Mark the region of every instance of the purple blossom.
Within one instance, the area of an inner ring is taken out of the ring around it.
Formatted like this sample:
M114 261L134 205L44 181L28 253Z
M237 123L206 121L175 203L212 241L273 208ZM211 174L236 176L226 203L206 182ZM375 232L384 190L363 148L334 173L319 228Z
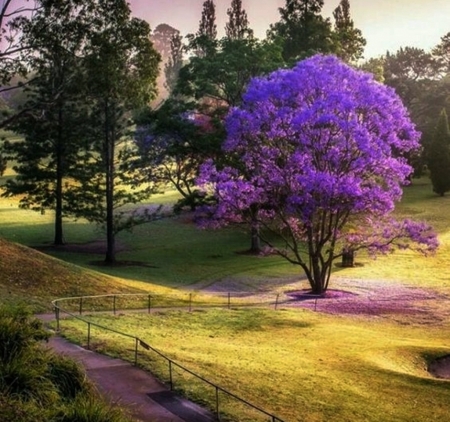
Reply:
M277 71L264 78L256 78L251 81L241 106L230 111L226 120L227 138L222 149L228 156L237 157L239 165L217 170L211 161L201 168L198 184L206 191L213 192L218 204L210 210L215 226L249 219L248 209L259 209L257 217L260 224L278 234L286 245L279 253L287 259L303 268L314 291L323 292L327 287L332 263L345 248L358 249L365 248L373 252L389 253L394 247L412 248L424 253L433 252L437 246L436 236L426 224L409 221L398 222L390 216L412 171L405 158L406 153L419 149L419 135L394 90L375 81L371 75L353 69L332 56L317 55L297 64L293 69Z

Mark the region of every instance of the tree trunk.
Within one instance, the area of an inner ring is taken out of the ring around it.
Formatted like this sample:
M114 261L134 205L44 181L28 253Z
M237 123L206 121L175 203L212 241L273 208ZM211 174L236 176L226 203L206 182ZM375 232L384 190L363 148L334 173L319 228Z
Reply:
M258 223L254 222L251 227L251 246L250 250L252 253L259 254L261 251L261 241L259 231L259 227Z
M350 249L346 249L348 250L344 250L342 254L342 267L346 268L353 267L354 267L354 251Z
M55 207L55 217L54 226L55 230L54 237L54 245L64 245L63 228L63 175L64 172L63 165L63 119L61 105L58 114L58 133L56 157L56 177L55 198L56 202Z
M115 168L114 164L115 130L114 124L115 114L114 106L110 112L107 100L105 103L105 131L104 148L106 179L106 227L107 247L105 259L105 263L111 265L116 262L115 251L115 239L114 216L114 184ZM110 114L112 115L110 119Z

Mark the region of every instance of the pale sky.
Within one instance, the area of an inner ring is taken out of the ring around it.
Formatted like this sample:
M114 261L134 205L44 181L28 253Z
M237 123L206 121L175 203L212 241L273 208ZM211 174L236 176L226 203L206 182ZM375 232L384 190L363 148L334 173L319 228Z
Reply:
M388 50L393 53L400 47L408 46L422 48L428 51L440 42L440 38L450 31L450 0L350 0L351 12L356 27L360 29L367 41L364 58L376 57L384 54ZM128 0L135 15L148 21L153 29L162 22L168 24L180 30L183 35L197 31L204 0ZM258 38L264 38L269 25L279 20L278 7L285 6L285 0L242 0L243 6L247 12L250 24ZM215 0L217 20L219 35L223 35L223 28L227 18L226 11L230 6L232 0ZM323 11L323 16L332 17L332 11L339 5L339 0L325 0Z

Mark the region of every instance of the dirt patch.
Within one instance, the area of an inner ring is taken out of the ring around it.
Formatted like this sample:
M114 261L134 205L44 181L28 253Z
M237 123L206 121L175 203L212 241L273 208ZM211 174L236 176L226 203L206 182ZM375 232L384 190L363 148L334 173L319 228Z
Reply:
M447 355L436 360L429 365L428 370L434 377L439 378L446 379L450 379L450 355Z

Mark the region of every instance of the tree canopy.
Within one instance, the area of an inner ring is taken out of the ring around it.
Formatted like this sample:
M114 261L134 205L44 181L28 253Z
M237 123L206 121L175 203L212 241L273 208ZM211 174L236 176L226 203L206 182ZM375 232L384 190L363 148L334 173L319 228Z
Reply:
M390 216L412 170L403 155L418 148L418 134L399 98L392 89L373 80L372 76L349 67L333 56L318 55L297 64L293 69L275 71L267 77L256 78L251 81L241 106L232 109L226 121L227 137L223 147L225 153L235 156L240 165L217 169L212 162L205 163L198 181L206 191L212 191L218 201L213 210L212 224L223 225L232 222L241 222L248 218L247 209L257 207L256 219L266 230L262 232L275 234L280 241L274 241L273 236L263 236L263 240L285 259L303 268L314 293L323 293L328 287L332 262L346 250L368 249L372 253L387 253L396 247L413 248L425 253L432 251L437 247L436 237L429 226L408 220L397 221Z

